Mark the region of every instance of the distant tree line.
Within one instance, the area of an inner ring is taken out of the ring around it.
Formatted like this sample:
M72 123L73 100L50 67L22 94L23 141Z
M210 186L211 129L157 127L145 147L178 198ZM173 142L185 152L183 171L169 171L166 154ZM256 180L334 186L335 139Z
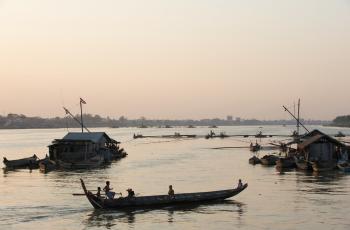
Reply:
M295 120L268 120L246 119L241 119L231 120L215 118L211 119L191 120L193 119L181 120L175 120L147 119L144 117L137 119L129 119L124 116L118 118L102 117L100 115L84 114L83 116L83 120L86 127L111 127L115 128L120 127L149 127L182 126L224 126L247 125L295 125ZM16 129L39 128L77 128L81 126L71 117L58 117L52 118L30 117L20 114L9 114L6 116L0 116L0 129ZM329 121L313 120L302 120L302 123L308 125L322 125L329 124ZM75 115L76 120L80 120L80 115ZM350 116L348 116L347 121L350 125Z
M340 116L336 117L330 125L332 126L345 127L350 127L350 115L343 115L345 116Z

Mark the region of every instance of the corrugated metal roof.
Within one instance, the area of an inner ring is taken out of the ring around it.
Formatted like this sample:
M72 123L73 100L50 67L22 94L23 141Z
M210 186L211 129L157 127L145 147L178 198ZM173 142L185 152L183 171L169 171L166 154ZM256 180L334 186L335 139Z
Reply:
M303 143L298 144L298 148L301 149L303 149L309 145L317 141L323 137L324 137L324 135L318 134L314 136L309 138L302 142Z
M110 140L109 136L104 132L91 132L87 133L75 132L70 132L61 139L66 140L72 140L87 141L91 141L95 143L97 143L104 137L108 140Z
M329 142L334 144L338 146L345 146L344 144L333 138L317 130L315 130L309 134L311 134L312 135L308 135L307 138L302 143L298 144L298 148L300 149L304 149L305 148L311 144L316 142L321 139L324 138Z

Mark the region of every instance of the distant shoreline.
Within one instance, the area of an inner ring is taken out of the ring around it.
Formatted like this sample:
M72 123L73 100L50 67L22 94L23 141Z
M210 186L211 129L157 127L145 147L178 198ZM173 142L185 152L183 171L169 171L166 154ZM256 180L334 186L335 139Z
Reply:
M119 119L114 119L109 117L105 118L98 115L84 114L83 117L84 125L90 128L100 128L107 127L112 128L133 127L138 128L157 127L161 128L180 127L195 127L199 126L203 127L228 126L264 126L279 125L283 126L290 125L296 125L296 120L268 120L246 119L237 118L233 120L231 116L227 119L221 119L217 118L194 120L190 119L182 120L154 119L147 119L143 117L139 119L128 119L122 115ZM6 116L0 116L0 129L47 129L70 128L79 128L82 126L76 121L80 121L80 116L76 114L75 120L71 117L58 117L52 118L30 117L20 114L9 114ZM300 120L305 125L322 125L327 126L332 125L332 121L316 120Z

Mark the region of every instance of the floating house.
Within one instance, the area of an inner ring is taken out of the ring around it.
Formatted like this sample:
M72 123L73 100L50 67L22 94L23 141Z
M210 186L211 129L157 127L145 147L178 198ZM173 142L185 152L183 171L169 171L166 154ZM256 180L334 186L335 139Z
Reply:
M313 131L301 137L300 143L298 143L297 148L299 158L303 159L306 163L311 165L314 171L324 171L331 170L335 168L339 160L344 159L348 160L347 151L347 146L341 142L325 134L318 130L313 130Z
M55 139L49 147L49 154L50 160L55 161L58 166L64 168L90 168L97 167L105 163L111 162L112 160L124 157L127 155L123 149L119 148L119 142L111 138L104 132L70 132L61 139Z

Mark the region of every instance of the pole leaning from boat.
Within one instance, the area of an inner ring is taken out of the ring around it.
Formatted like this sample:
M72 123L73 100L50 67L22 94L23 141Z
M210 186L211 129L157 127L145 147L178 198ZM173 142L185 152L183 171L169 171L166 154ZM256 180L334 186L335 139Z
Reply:
M286 111L299 123L297 124L299 124L309 133L311 132L299 121L301 120L296 117L295 116L295 115L288 110L284 105L283 107L285 110Z
M82 124L80 120L75 117L67 108L63 107L64 111L65 109L66 114L68 114L79 124L88 132L90 132L88 128L84 125Z

